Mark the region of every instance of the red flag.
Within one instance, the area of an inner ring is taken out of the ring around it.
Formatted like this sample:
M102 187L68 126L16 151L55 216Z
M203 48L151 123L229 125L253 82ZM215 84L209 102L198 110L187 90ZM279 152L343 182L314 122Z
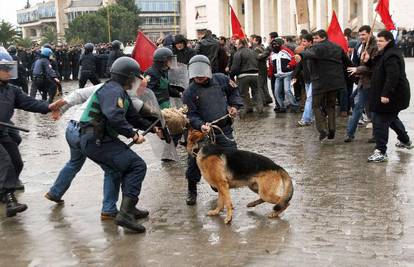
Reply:
M140 65L141 71L145 71L152 65L153 61L153 54L154 52L157 48L155 44L143 33L139 30L136 40L134 48L131 55Z
M389 10L389 0L379 0L375 10L380 16L383 23L388 31L396 29L391 17Z
M348 42L344 35L337 18L335 11L333 11L331 23L330 24L327 31L329 41L330 41L340 46L345 52L345 54L348 50Z
M244 39L246 36L236 15L232 7L230 5L231 11L231 18L232 34L233 36L236 35L240 38Z

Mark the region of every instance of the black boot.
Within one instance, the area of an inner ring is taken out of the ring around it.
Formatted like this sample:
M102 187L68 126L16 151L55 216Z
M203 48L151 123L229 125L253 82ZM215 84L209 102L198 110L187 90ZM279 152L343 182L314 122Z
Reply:
M120 210L117 214L115 219L115 223L120 226L124 227L130 230L140 233L144 233L146 229L145 228L145 227L140 224L136 221L134 213L135 207L137 203L137 199L135 199L125 196L124 195L122 201L121 205Z
M6 216L8 217L12 217L16 215L16 214L24 211L27 209L27 205L18 203L16 197L15 197L13 192L10 192L6 194L6 204L7 202L6 211Z
M196 204L197 196L197 182L192 181L188 181L188 191L186 200L186 204L190 206L192 206Z
M135 217L135 219L141 219L145 218L149 216L149 211L147 210L143 210L139 209L136 207L134 207L133 212L133 213Z
M21 180L19 178L18 181L15 187L15 190L22 190L22 192L25 188L25 187Z

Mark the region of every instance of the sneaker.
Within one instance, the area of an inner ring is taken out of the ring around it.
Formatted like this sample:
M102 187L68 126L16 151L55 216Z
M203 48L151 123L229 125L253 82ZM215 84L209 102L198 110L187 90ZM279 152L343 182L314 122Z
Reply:
M344 140L345 143L349 143L353 141L354 139L354 137L348 136L346 136L346 138Z
M364 114L363 112L362 117L363 122L370 122L371 121L365 113Z
M297 123L298 126L300 127L304 127L311 126L312 124L312 122L308 122L301 120L300 119Z
M368 162L380 163L381 162L386 162L388 161L388 157L386 153L384 154L380 152L377 148L372 155L368 157Z
M64 200L60 198L58 198L60 199L56 198L49 193L46 193L44 196L45 198L58 204L64 204Z
M412 149L413 147L412 142L410 141L407 143L405 143L400 141L398 142L394 145L398 148Z
M328 136L326 132L324 131L323 130L320 134L319 139L320 142L323 142L327 140L328 138Z
M363 126L365 123L361 118L358 122L358 126Z

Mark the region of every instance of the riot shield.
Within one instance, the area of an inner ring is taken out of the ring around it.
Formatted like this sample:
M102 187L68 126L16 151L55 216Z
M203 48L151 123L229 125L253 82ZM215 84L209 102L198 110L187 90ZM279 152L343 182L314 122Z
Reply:
M155 95L150 89L146 89L142 95L137 97L144 102L140 113L143 117L152 118L159 118L163 129L164 136L166 140L161 140L157 135L150 133L146 134L146 138L149 142L152 148L154 154L157 158L169 160L178 161L178 155L174 143L169 135L169 131Z
M168 78L170 85L179 87L183 89L184 90L188 87L189 83L189 77L187 65L186 65L182 63L177 63L177 67L175 68L169 69L168 74Z

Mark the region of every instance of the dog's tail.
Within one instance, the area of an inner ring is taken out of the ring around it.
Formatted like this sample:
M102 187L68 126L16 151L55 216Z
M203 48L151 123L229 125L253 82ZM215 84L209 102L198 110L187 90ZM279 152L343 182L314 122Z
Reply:
M282 169L278 171L281 176L284 188L283 193L283 194L280 199L282 200L279 203L273 207L273 210L277 211L281 211L285 210L288 206L291 199L293 195L293 185L292 180L288 173L283 169Z

